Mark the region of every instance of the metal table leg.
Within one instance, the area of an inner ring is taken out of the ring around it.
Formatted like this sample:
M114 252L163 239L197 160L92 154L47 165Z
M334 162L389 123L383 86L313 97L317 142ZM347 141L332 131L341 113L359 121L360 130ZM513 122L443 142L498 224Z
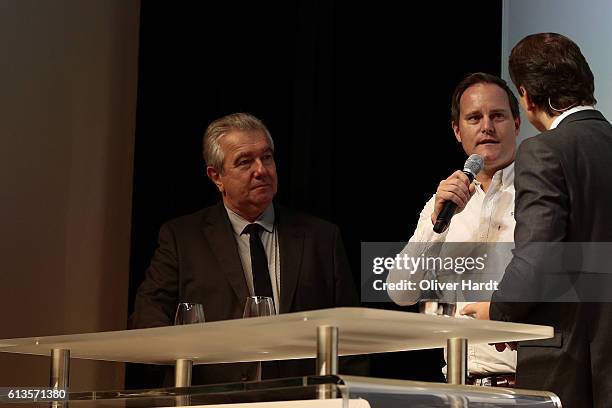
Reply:
M175 387L190 387L192 380L192 373L193 361L185 359L177 359L175 365ZM191 406L191 395L178 395L176 398L176 406Z
M467 376L467 346L468 342L466 338L451 338L447 340L447 382L450 384L465 385Z
M192 360L182 359L177 359L175 367L175 387L187 387L191 386L192 374L192 368L193 364Z
M316 365L317 375L334 375L338 374L338 328L333 326L319 326L317 329L317 354ZM335 388L330 384L318 386L318 399L326 399L335 398L336 396Z
M65 349L52 349L51 352L50 387L68 389L69 383L70 351Z
M317 375L334 375L338 373L338 328L331 326L319 326L317 329L317 357L316 361Z

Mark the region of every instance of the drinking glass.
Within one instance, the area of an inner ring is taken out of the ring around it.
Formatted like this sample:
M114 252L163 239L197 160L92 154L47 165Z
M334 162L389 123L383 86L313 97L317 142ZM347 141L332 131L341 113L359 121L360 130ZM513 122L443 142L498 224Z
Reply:
M204 323L205 321L203 306L202 304L196 303L183 302L178 304L175 316L174 325L181 325L199 323Z
M456 307L456 302L447 301L443 299L434 298L432 299L421 299L419 302L419 309L420 313L431 315L435 315L452 317L455 315Z
M246 298L245 306L243 313L243 318L266 316L271 316L276 314L275 310L274 301L272 297L257 296L251 296Z
M426 290L421 293L421 298L419 301L419 312L425 314L451 317L455 316L457 301L457 291L451 289L435 290ZM433 275L434 280L446 283L447 282L452 282L452 279L456 276L446 276L442 277Z

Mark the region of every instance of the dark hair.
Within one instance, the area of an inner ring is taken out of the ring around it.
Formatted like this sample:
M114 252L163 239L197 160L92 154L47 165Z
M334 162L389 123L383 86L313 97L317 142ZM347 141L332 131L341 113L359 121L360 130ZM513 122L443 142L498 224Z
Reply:
M464 92L470 87L476 84L483 83L487 83L497 85L506 92L513 118L516 119L520 117L519 103L516 97L504 80L496 76L481 72L477 72L469 75L460 82L455 89L452 97L451 106L451 119L452 123L456 123L459 119L460 113L460 99Z
M555 33L541 33L530 35L524 38L512 49L509 60L509 70L511 78L522 96L520 86L526 90L535 105L546 112L550 116L554 116L556 111L563 111L577 105L593 105L597 102L594 96L594 78L589 66L578 45L565 36Z

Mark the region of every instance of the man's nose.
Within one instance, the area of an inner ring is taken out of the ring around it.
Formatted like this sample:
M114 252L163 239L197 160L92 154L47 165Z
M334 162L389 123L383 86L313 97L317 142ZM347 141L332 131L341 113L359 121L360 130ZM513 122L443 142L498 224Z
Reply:
M268 171L267 167L266 167L263 162L260 158L256 158L254 164L254 172L256 176L258 176L267 175Z
M486 116L484 116L482 122L482 132L486 134L489 134L494 132L495 128L494 129L494 124L492 119Z

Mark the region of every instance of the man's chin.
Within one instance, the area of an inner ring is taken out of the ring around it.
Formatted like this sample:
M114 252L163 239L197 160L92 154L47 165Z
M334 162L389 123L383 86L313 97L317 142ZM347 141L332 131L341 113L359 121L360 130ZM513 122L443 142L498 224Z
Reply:
M480 146L480 148L475 149L473 153L480 155L484 160L486 165L489 165L489 163L493 163L499 161L501 157L500 153L500 149L498 145L494 145L490 146Z
M256 193L252 195L252 199L254 203L255 203L259 206L264 208L265 209L272 201L274 197L274 193L271 189L268 191L262 190L253 192Z

